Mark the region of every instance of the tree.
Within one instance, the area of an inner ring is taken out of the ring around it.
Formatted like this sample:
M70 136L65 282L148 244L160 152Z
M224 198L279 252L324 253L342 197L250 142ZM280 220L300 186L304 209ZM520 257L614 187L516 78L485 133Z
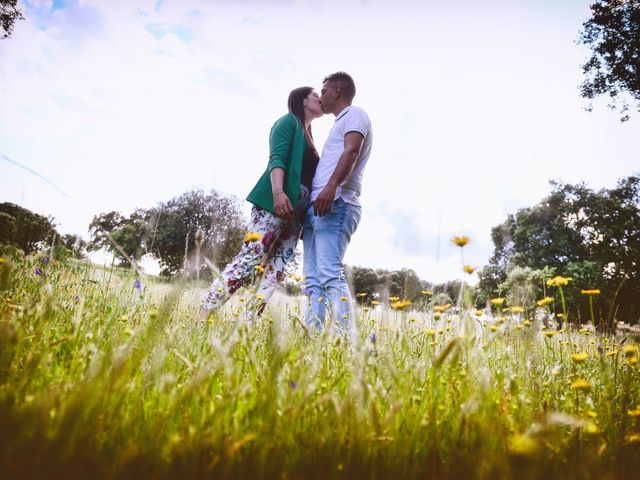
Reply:
M15 218L8 214L4 212L0 212L0 245L10 245L14 243L17 231L17 228Z
M581 67L586 77L581 86L582 97L589 99L608 94L611 100L610 108L616 109L620 100L621 121L628 120L629 103L625 97L630 96L637 104L638 111L640 111L640 0L597 0L591 5L592 17L583 24L584 29L580 35L579 42L591 48L593 56Z
M69 251L73 257L79 259L84 258L87 246L87 242L78 235L72 234L66 234L61 237L61 242L65 249Z
M137 210L128 217L114 211L95 216L89 226L91 238L87 249L93 251L105 248L113 253L118 260L120 266L130 266L127 258L137 261L145 252L144 238L148 229L147 212L143 210Z
M7 242L15 245L20 248L27 254L38 250L43 244L51 242L57 233L51 219L35 213L29 210L9 202L0 203L0 213L4 214L2 222L10 229L12 224L11 217L15 226L13 238ZM2 236L10 237L10 232L3 233Z
M583 289L599 289L602 293L597 300L600 317L610 327L614 317L634 322L640 318L640 305L637 300L640 296L640 175L636 174L619 181L615 189L594 191L581 184L575 185L552 183L552 192L536 206L519 210L515 215L509 215L505 222L492 230L495 249L488 266L480 272L480 287L486 297L502 293L509 274L515 267L524 267L534 270L550 269L560 275L573 277L573 281L564 293L574 318L588 319L590 315L587 299L579 292Z
M500 286L501 290L506 292L506 297L508 305L513 306L518 306L526 308L531 308L535 307L535 302L547 294L546 280L553 277L554 273L553 269L546 267L540 270L524 267L515 266L508 272L506 280Z
M214 191L208 194L201 191L190 191L150 209L138 209L128 218L117 212L102 213L94 218L89 227L92 236L90 248L94 250L105 247L114 253L124 263L123 251L131 258L137 260L145 253L150 253L158 259L164 275L174 275L183 271L185 267L194 272L201 270L209 271L207 260L221 270L240 249L245 232L245 223L238 200L234 197L228 197ZM199 261L194 254L196 250L196 235L202 231L203 241L200 247ZM187 261L185 266L185 251ZM121 248L115 247L114 242Z
M0 39L6 39L11 35L16 20L23 20L24 18L17 6L17 0L0 0Z
M353 287L356 294L365 293L367 294L363 296L356 296L356 300L360 303L368 303L376 297L377 291L381 283L381 281L377 273L373 269L364 267L354 266L352 269Z
M234 197L225 196L215 191L207 194L199 190L188 192L160 205L154 212L157 218L149 251L158 258L165 274L174 275L184 268L185 250L192 253L196 248L195 239L196 234L200 229L204 234L204 242L201 252L200 265L189 265L193 270L206 268L205 257L221 270L240 249L246 228L238 200Z
M102 213L94 217L89 226L90 240L88 247L88 251L94 251L103 248L110 248L111 244L108 238L108 235L128 220L118 212L114 211L106 213Z

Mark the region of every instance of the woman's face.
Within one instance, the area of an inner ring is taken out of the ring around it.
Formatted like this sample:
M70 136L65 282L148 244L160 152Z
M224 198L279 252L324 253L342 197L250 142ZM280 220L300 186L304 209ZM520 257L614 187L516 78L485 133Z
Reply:
M312 114L315 117L320 117L323 113L320 102L319 95L315 91L311 91L309 95L303 100L303 106L305 110Z

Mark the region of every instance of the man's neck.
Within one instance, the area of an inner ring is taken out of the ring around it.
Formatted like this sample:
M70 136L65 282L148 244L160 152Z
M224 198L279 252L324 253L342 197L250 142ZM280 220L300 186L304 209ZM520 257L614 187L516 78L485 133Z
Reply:
M336 108L333 113L336 117L346 108L350 106L351 106L351 104L346 102L344 102L337 105L336 104Z

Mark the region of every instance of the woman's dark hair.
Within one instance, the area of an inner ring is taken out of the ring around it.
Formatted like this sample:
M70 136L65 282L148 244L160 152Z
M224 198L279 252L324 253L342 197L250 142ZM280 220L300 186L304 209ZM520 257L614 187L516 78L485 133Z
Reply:
M303 102L313 90L313 87L304 86L295 89L290 92L288 99L288 111L298 118L298 119L306 133L305 124L305 116ZM309 125L308 134L312 139L311 127Z

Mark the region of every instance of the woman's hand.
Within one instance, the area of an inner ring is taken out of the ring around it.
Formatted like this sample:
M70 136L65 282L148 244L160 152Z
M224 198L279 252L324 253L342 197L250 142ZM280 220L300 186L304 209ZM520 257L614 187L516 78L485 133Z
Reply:
M291 220L293 217L293 208L291 203L287 195L282 191L274 195L274 210L277 216L284 219Z

